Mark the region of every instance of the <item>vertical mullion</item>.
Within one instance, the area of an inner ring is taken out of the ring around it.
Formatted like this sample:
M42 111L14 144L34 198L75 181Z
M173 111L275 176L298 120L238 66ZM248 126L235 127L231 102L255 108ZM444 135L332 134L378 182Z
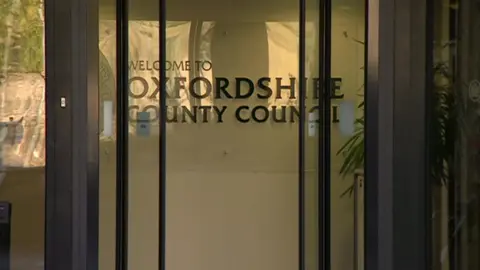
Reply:
M128 78L129 74L128 65L128 57L129 59L128 46L129 41L128 32L129 28L128 17L128 0L117 0L116 5L116 47L117 61L116 65L117 83L116 95L117 101L116 106L117 120L116 124L117 126L116 135L117 133L116 148L117 152L116 159L116 266L115 270L126 270L128 267L128 101Z
M159 11L159 48L160 72L159 76L162 89L160 96L160 115L159 119L160 123L159 141L160 139L159 147L160 163L159 182L160 180L159 189L159 252L158 256L159 262L158 266L160 270L166 269L165 255L166 251L166 198L166 118L167 111L166 102L166 69L165 64L166 60L165 58L167 54L166 51L166 0L160 0Z
M322 71L323 83L322 108L321 145L321 166L320 164L321 177L319 178L322 182L321 189L322 199L321 205L322 216L321 214L322 229L321 238L322 236L323 266L323 270L329 270L331 267L330 242L330 207L331 201L330 197L331 157L331 117L330 113L331 103L331 43L331 13L332 11L331 0L323 0L322 7L323 26L321 29L323 32L323 44L322 56L321 62L323 67Z
M434 72L433 68L434 60L434 42L428 42L435 40L435 4L436 4L435 0L426 0L426 55L425 68L426 74L425 109L426 125L431 126L432 113L433 113L432 101L434 100ZM426 252L426 269L433 269L433 256L432 249L433 231L432 233L433 225L430 216L430 214L424 216L425 220L426 235L425 236L425 244L427 248ZM425 148L425 164L430 167L432 163L430 152L431 138L431 134L432 130L427 128L425 131ZM429 181L426 181L425 191L424 196L425 194L426 212L429 213L433 213L432 204L432 186Z
M300 111L299 132L299 155L298 159L299 173L299 270L305 270L305 138L306 104L305 65L306 61L305 52L305 43L306 33L305 29L306 19L306 0L299 0L299 75L299 103Z

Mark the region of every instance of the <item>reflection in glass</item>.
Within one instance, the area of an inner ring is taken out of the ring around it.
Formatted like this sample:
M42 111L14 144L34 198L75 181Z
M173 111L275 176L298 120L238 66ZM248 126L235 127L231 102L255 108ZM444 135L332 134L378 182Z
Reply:
M31 0L21 1L8 0L0 2L0 201L12 203L11 238L11 269L43 269L44 251L44 203L45 129L45 107L44 32L43 1Z
M364 109L363 105L364 89L364 75L363 68L364 64L365 8L365 1L334 1L332 3L332 18L331 39L332 49L331 53L332 71L332 86L335 90L331 105L331 179L330 201L331 205L331 262L333 270L362 270L364 266L363 257L364 246L363 235L364 213L363 198L364 134Z
M129 96L129 192L128 258L129 268L136 269L158 269L158 242L159 154L159 62L158 58L159 46L159 26L157 21L129 20L129 50L130 54L129 63L129 89L125 89ZM100 253L100 269L114 269L115 264L115 234L116 176L115 172L116 160L116 73L116 21L106 12L103 17L101 12L99 45L100 55L100 128L101 132L100 137L100 241L99 245ZM113 119L108 118L109 114Z
M159 22L153 18L149 21L129 19L129 76L130 80L129 91L129 184L128 191L129 195L128 262L129 269L135 269L154 270L158 269L159 240L159 179L160 155L159 150L160 136L160 117L159 100L160 94L159 69L159 42ZM135 9L138 4L132 2L129 9Z
M130 85L129 89L130 137L130 209L129 262L131 268L156 269L158 261L158 207L160 95L165 94L167 101L166 128L167 147L166 160L167 201L166 264L168 269L263 269L296 269L298 265L298 160L299 122L309 119L299 119L298 97L299 43L298 1L285 1L285 6L273 4L254 8L247 4L215 5L192 12L180 6L174 1L167 1L167 25L161 26L147 9L131 4L130 37ZM333 73L344 100L334 100L332 110L332 265L333 269L353 269L355 249L353 197L339 197L354 182L354 169L361 169L362 160L346 171L340 171L346 156L335 154L350 137L340 133L338 126L341 104L345 100L361 105L363 78L363 46L355 40L362 40L364 28L364 4L354 1L345 5L333 5ZM318 203L319 197L318 134L306 138L306 236L306 264L313 269L318 265ZM103 230L100 246L108 249L100 260L110 260L109 269L113 266L113 233L107 231L114 222L114 133L110 137L102 133L101 167L105 175L100 203L104 213L100 226ZM310 9L306 24L306 39L307 112L317 113L320 97L316 91L320 72L320 37L318 11ZM101 22L100 50L111 67L115 67L115 20ZM162 60L159 56L159 27L166 27L166 54ZM113 93L108 86L101 86L102 100L115 102ZM159 63L165 63L168 81L159 81ZM165 93L159 91L163 85L167 85ZM355 112L359 118L363 114L360 109Z
M434 7L433 89L430 102L430 161L432 199L432 269L465 270L480 268L480 237L480 203L478 199L480 195L479 182L480 178L479 167L479 137L480 133L479 94L480 66L478 48L480 41L478 33L479 18L478 2L468 0L453 4L449 1L436 0Z
M115 44L116 36L116 18L107 14L100 8L99 19L99 123L99 128L100 132L99 137L99 270L111 270L115 269L115 250L116 186L116 96L116 48ZM105 1L101 0L99 4L103 6Z
M305 63L300 63L305 65L305 76L311 80L313 79L315 83L308 83L305 85L306 95L305 101L306 109L305 129L304 138L304 171L304 209L304 261L306 269L321 269L321 244L321 226L323 225L321 219L321 210L322 178L322 169L319 162L322 136L320 126L318 122L322 123L321 116L322 118L321 108L323 108L322 102L320 85L321 71L320 54L322 53L321 46L323 37L320 29L321 23L320 13L313 10L307 10L305 37ZM316 7L320 7L320 1L314 0L307 0L307 6ZM319 108L314 110L311 108Z
M168 21L167 30L167 61L185 64L169 69L167 131L166 212L166 268L218 270L223 269L277 270L298 268L298 121L298 13L296 1L291 1L289 14L282 20L268 20L272 16L287 10L276 10L274 6L262 11L242 5L241 10L232 10L224 5L220 6L212 5L211 10L224 9L223 13L232 14L227 20L217 20L219 12L199 14L207 20L197 21L196 15L190 14L187 22ZM177 8L173 2L167 3L167 17L174 16ZM187 61L201 64L192 71L185 68ZM175 77L185 78L183 83L174 82ZM233 14L243 14L241 19Z

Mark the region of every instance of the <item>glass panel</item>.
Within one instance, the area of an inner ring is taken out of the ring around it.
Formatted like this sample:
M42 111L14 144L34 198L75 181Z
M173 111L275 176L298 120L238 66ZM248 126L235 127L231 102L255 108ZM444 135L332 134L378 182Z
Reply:
M4 248L6 237L10 237L10 267L4 264L5 258L3 253L0 265L0 269L44 269L44 218L45 192L44 188L45 148L45 94L44 43L44 22L43 1L33 0L7 0L0 2L0 153L0 211L4 212L3 202L9 202L12 208L11 215L11 232L6 231L8 226L0 224L1 239L0 244Z
M160 158L159 148L160 144L159 106L160 92L159 71L160 67L159 50L159 25L157 13L145 13L145 9L152 9L158 12L158 1L150 2L151 6L131 0L129 11L131 15L129 19L129 81L129 162L129 184L128 191L129 195L128 252L128 269L158 270L159 240L159 174Z
M334 93L331 102L331 191L331 255L332 269L339 270L363 269L363 190L364 136L363 124L364 117L363 108L364 74L363 69L365 48L364 44L365 28L365 1L350 0L344 1L333 0L332 5L332 24L331 33L332 37L331 66L332 86Z
M168 81L167 100L168 108L166 136L167 151L166 156L166 269L223 270L285 270L298 269L299 262L298 251L298 132L298 64L299 38L298 1L204 1L167 1L167 46L166 64Z
M100 9L99 14L99 116L99 131L100 129L99 142L99 270L111 270L115 269L115 245L116 191L116 115L115 111L116 105L116 22L115 13L109 10L107 4L115 5L116 1L100 0L99 5Z
M322 23L320 15L321 1L317 0L306 0L306 7L307 5L305 28L305 64L305 77L307 78L305 87L306 93L305 105L306 105L306 121L304 138L305 156L305 160L304 211L304 221L305 269L310 270L319 269L321 261L320 252L321 226L321 214L320 210L322 182L322 177L320 158L320 151L323 137L321 126L323 116L323 98L321 70L322 50L321 44L323 36L320 28Z
M159 40L158 1L152 1L147 4L130 1L129 14L129 85L128 91L129 101L129 120L128 157L129 161L128 212L128 269L158 269L159 228L158 224L159 216L159 120ZM116 22L114 14L116 4L111 1L105 0L100 2L100 71L101 85L100 89L101 111L100 123L101 127L100 166L100 270L115 268L115 232L116 178L115 172L116 160L116 114L116 92L115 88L116 74Z
M480 55L478 51L480 44L478 2L469 0L457 2L442 0L435 0L434 5L434 38L433 89L430 102L431 107L430 130L430 161L432 199L432 269L453 270L480 269L480 210L480 172L479 168L480 146L479 142L480 128Z

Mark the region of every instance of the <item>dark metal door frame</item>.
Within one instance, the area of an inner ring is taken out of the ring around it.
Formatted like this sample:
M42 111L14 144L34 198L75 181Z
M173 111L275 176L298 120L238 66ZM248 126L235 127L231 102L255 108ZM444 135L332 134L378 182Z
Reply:
M129 55L129 0L117 0L116 5L116 52L117 56L116 69L117 78L116 93L116 111L117 115L116 128L117 132L116 149L117 152L116 157L116 241L115 270L128 270L128 207L129 159L128 155L129 143L128 139L129 131L129 112L128 108L129 104L129 91L125 91L129 86L129 71L128 67Z
M330 241L331 227L331 217L330 213L331 205L331 117L331 100L334 95L331 82L331 49L332 41L331 37L332 17L332 0L320 0L321 5L320 14L322 24L319 28L322 32L319 36L323 39L321 43L322 48L319 61L321 64L321 75L323 82L323 93L321 105L321 110L323 114L321 118L321 136L318 143L320 156L318 169L321 174L318 178L322 183L318 192L320 199L319 209L320 213L318 222L320 231L319 238L320 252L319 257L322 270L331 270L331 246Z
M52 270L79 269L77 270L98 269L98 138L98 0L44 0L45 22L46 119L45 218L45 269ZM65 106L61 105L61 99L65 99Z
M429 186L429 170L427 158L429 135L427 113L433 76L428 73L432 68L431 57L432 49L430 14L429 7L431 0L367 0L366 30L365 116L365 269L372 270L420 270L429 269L429 249L431 242L429 227L431 220Z

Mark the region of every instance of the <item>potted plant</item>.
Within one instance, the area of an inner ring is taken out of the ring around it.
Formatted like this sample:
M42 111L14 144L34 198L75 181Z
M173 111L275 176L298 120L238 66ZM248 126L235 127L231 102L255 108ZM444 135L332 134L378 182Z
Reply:
M362 84L356 92L361 98L358 108L360 111L360 116L356 119L355 124L356 125L354 133L342 146L335 155L343 157L343 162L341 167L339 173L343 178L354 175L363 175L365 151L364 146L364 128L365 124L364 111L364 107L365 103L363 99L364 93L364 84ZM351 196L354 190L354 182L341 194L341 197L347 195ZM349 37L348 32L343 32L344 38L350 39L354 42L363 46L365 43L357 39ZM364 66L359 69L364 69Z

